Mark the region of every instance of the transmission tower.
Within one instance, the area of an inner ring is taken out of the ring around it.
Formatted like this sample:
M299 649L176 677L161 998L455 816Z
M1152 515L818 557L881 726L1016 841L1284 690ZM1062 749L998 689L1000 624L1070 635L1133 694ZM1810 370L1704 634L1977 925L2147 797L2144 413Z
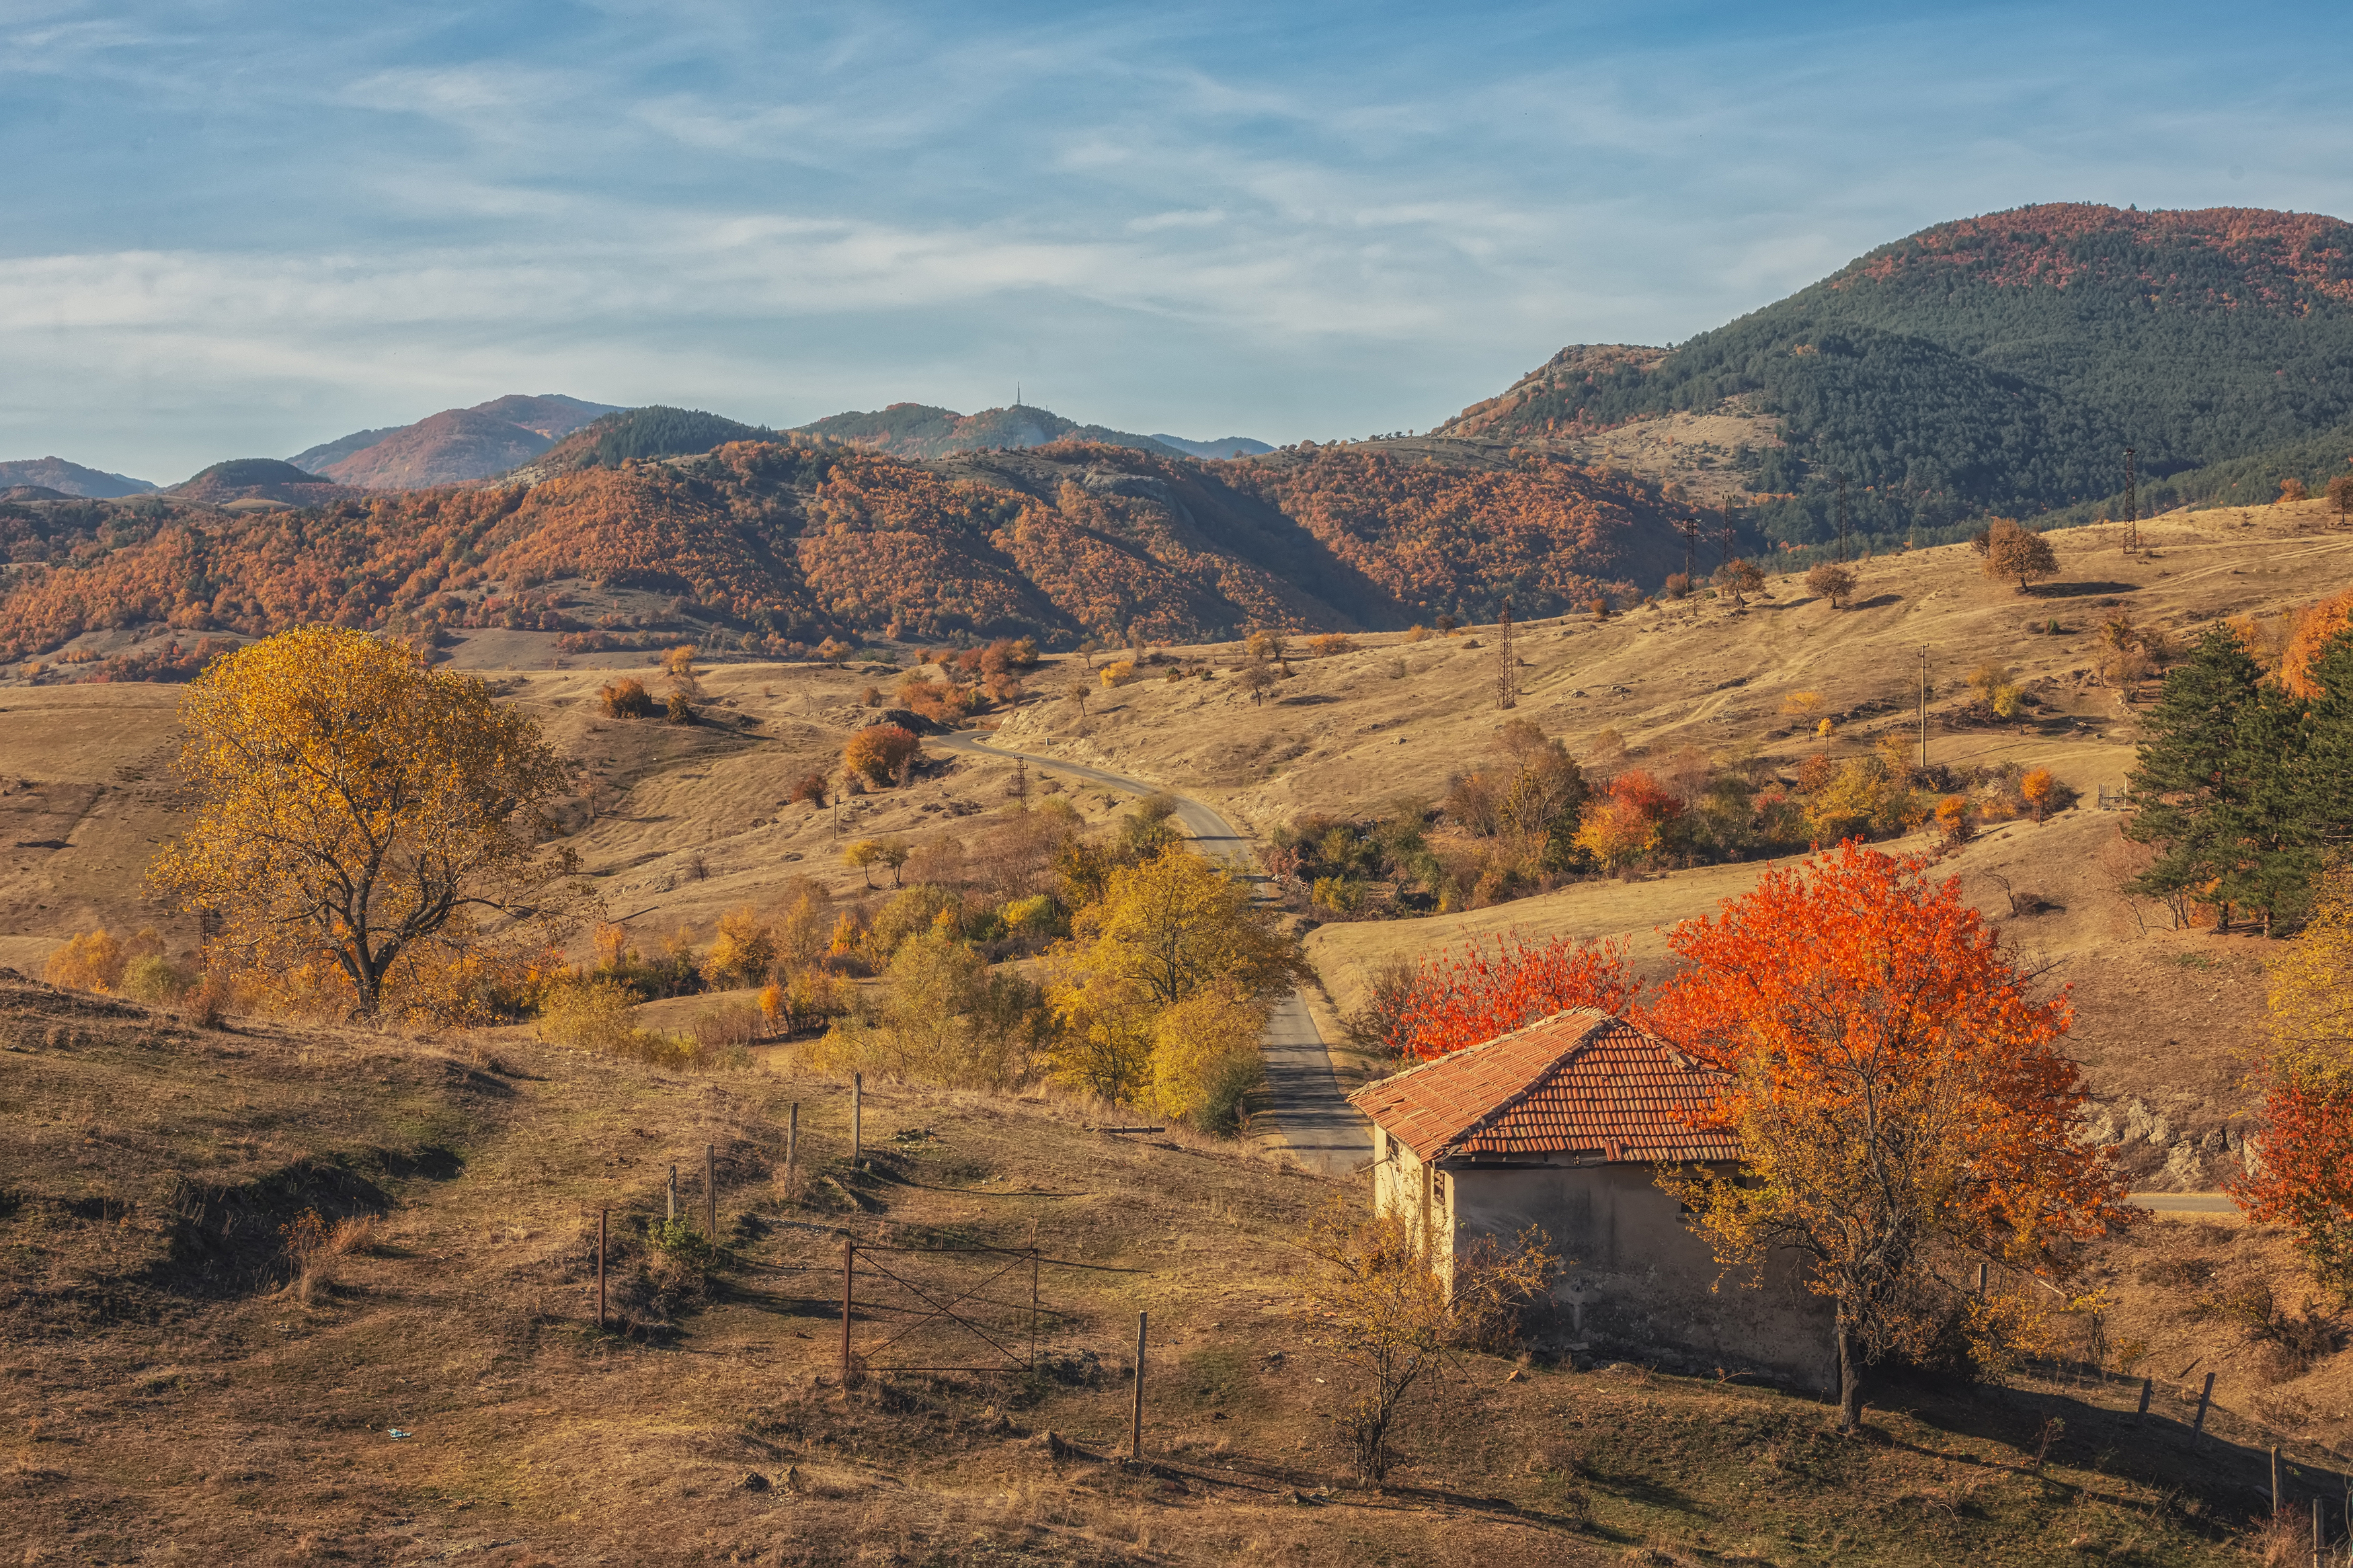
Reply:
M1496 679L1496 700L1499 710L1509 710L1515 707L1518 693L1515 654L1511 607L1508 599L1503 605L1499 627L1498 673Z
M2125 450L2126 468L2126 479L2125 510L2125 551L2129 554L2138 551L2137 489L2137 477L2135 464L2135 449L2127 447Z
M1679 524L1685 540L1685 560L1684 566L1685 594L1691 593L1694 588L1694 574L1695 563L1695 543L1699 528L1699 515L1695 511Z

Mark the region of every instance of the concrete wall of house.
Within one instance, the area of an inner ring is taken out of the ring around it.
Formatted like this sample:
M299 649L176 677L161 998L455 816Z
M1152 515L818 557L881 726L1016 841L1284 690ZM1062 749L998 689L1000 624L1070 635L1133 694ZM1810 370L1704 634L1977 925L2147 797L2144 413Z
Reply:
M1783 1256L1767 1266L1760 1284L1751 1287L1744 1275L1724 1276L1704 1241L1683 1225L1678 1203L1657 1185L1649 1166L1630 1164L1479 1167L1443 1163L1434 1171L1377 1130L1375 1212L1396 1212L1419 1220L1424 1183L1430 1184L1438 1262L1450 1272L1454 1252L1482 1235L1507 1243L1533 1225L1542 1228L1569 1265L1555 1295L1584 1336L1622 1345L1672 1347L1730 1367L1765 1367L1806 1388L1826 1387L1832 1368L1829 1303L1804 1289L1799 1259Z

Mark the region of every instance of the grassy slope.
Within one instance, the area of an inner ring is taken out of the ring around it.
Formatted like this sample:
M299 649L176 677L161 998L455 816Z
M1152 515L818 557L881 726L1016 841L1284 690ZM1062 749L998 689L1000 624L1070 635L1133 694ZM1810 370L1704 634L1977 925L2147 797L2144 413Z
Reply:
M395 1561L709 1563L1586 1563L1647 1543L1651 1562L2065 1563L2093 1545L2125 1562L2220 1563L2256 1471L2251 1449L2211 1445L2193 1461L2171 1430L2131 1436L2093 1399L2043 1387L1967 1398L1888 1389L1864 1441L1828 1437L1821 1406L1754 1387L1463 1357L1385 1492L1343 1486L1327 1424L1343 1383L1293 1310L1287 1241L1330 1185L1230 1153L1088 1131L1075 1107L891 1089L868 1095L869 1178L849 1171L842 1086L759 1073L696 1079L498 1040L445 1044L284 1026L195 1032L115 1005L0 981L0 1167L8 1173L0 1255L0 1544L31 1561ZM1144 1272L1046 1271L1047 1343L1062 1373L1035 1380L900 1375L846 1396L833 1385L835 1243L786 1218L904 1244L955 1237ZM706 1297L659 1303L625 1239L613 1290L626 1330L598 1334L588 1319L592 1213L609 1205L624 1239L658 1207L669 1163L693 1170L705 1142L718 1145L725 1262ZM377 1239L290 1290L276 1228L307 1207L385 1215ZM1149 1469L1101 1462L1125 1425L1124 1352L1138 1308L1154 1318ZM794 1198L776 1183L781 1110L800 1102L804 1159L860 1195ZM2039 1476L2021 1446L2054 1413L2068 1429Z

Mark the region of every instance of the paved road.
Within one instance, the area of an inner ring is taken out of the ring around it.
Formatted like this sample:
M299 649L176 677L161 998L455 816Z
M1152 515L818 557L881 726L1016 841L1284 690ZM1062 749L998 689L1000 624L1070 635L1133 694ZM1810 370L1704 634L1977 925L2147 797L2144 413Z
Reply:
M1261 1041L1271 1110L1285 1143L1303 1165L1328 1175L1345 1175L1372 1159L1371 1124L1346 1101L1335 1075L1330 1055L1303 996L1295 991L1276 1006ZM1018 752L987 743L980 731L964 731L935 739L944 747L974 754L1022 759L1039 768L1123 791L1149 795L1159 788L1149 782L1045 755ZM1248 866L1251 862L1249 843L1222 816L1202 803L1171 794L1177 802L1176 816L1204 853Z
M2240 1211L2228 1194L2217 1192L2176 1193L2172 1192L2134 1192L2129 1194L2129 1201L2134 1205L2157 1213L2187 1213L2190 1214L2234 1215Z

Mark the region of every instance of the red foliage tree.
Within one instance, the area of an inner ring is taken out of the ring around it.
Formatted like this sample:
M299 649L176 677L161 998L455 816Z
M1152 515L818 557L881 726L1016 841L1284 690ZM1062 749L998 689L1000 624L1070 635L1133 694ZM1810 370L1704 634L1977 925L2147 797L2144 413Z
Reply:
M2055 1047L2071 1019L2064 994L2039 1001L1953 879L1930 883L1925 858L1897 859L1852 840L1797 868L1768 872L1751 892L1725 901L1718 917L1683 922L1669 942L1686 967L1665 985L1644 1023L1732 1079L1710 1122L1739 1132L1746 1153L1739 1173L1703 1173L1670 1182L1726 1265L1753 1263L1771 1248L1791 1248L1810 1261L1810 1288L1835 1302L1842 1426L1859 1422L1862 1366L1883 1353L1926 1350L1953 1313L1971 1313L1963 1283L1968 1265L1987 1258L2041 1274L2064 1272L2067 1246L2134 1218L2111 1155L2075 1138L2085 1093L2076 1067Z
M1623 942L1573 941L1559 936L1534 945L1514 933L1496 938L1492 950L1474 941L1457 953L1441 953L1423 963L1387 1044L1405 1058L1429 1060L1504 1034L1557 1012L1586 1006L1622 1014L1639 993L1641 982L1626 969Z
M2265 1129L2253 1138L2257 1167L2226 1184L2242 1210L2252 1219L2290 1227L2316 1280L2343 1294L2353 1295L2353 1075L2274 1067L2270 1079L2264 1108Z

